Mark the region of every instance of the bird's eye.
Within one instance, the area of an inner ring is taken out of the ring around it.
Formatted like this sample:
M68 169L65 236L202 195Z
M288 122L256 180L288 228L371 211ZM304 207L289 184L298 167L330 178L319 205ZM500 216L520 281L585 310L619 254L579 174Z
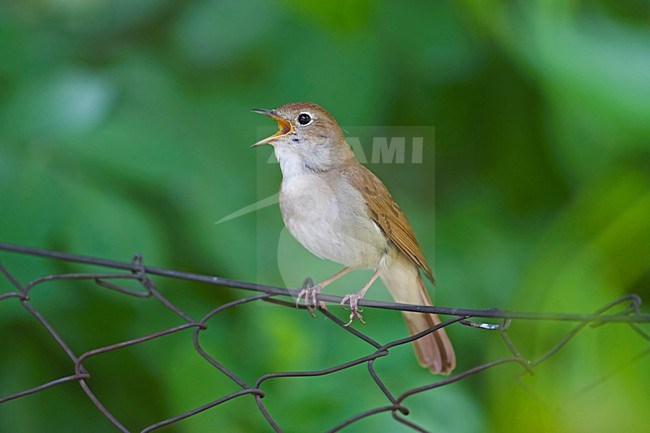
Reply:
M311 116L309 114L305 113L301 113L298 117L298 121L301 125L305 125L309 124L312 120Z

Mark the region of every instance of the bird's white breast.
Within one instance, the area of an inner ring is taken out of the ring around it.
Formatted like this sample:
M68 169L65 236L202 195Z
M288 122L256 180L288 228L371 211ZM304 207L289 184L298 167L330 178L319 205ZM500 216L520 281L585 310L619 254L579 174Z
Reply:
M349 267L377 268L387 248L387 240L379 228L368 215L366 205L361 194L350 185L348 181L334 170L324 173L307 170L297 162L284 160L283 155L278 155L283 171L283 179L280 194L280 206L285 224L290 233L304 246L317 256L337 262Z

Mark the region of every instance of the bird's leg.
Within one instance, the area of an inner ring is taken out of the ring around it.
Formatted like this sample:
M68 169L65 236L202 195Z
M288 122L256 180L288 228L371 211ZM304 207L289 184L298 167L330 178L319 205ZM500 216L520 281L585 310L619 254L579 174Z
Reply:
M315 286L305 287L300 291L296 300L296 307L300 305L300 301L304 296L304 303L311 315L315 315L312 312L312 308L317 308L319 304L318 303L317 296L321 291L325 287L352 270L352 268L345 267L340 271ZM321 302L319 307L326 309L325 303Z
M346 295L340 303L343 308L347 302L350 307L350 311L349 322L343 326L349 326L353 322L354 318L358 318L361 323L365 323L361 314L359 313L363 310L359 310L357 305L358 301L362 299L369 288L379 276L380 270L378 267L374 272L369 280L363 288L359 292Z

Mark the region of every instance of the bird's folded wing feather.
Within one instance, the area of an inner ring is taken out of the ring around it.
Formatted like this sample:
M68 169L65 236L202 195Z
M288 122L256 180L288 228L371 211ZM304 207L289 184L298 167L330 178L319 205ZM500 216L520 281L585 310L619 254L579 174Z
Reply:
M395 202L385 186L373 173L360 164L355 164L343 172L354 188L361 192L367 204L369 215L392 242L415 264L424 271L427 276L433 283L434 279L431 270L418 244L407 218Z

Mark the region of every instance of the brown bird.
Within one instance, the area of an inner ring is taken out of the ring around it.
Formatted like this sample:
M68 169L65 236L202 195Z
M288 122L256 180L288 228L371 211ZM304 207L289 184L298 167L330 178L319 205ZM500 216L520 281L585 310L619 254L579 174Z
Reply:
M297 302L304 296L304 302L309 308L317 305L317 294L326 286L355 268L369 268L374 271L370 279L360 291L346 295L341 303L350 307L350 323L356 318L363 322L357 303L377 278L381 277L396 302L431 306L432 304L419 272L420 268L430 281L434 281L431 270L418 244L408 221L381 181L357 161L336 121L326 110L313 103L300 102L284 105L274 110L255 109L251 111L269 116L277 122L279 129L275 134L252 145L271 144L279 161L283 177L280 190L280 206L284 222L290 233L314 255L345 265L341 271L317 285L300 292ZM420 364L435 373L449 374L455 366L455 353L444 329L440 329L414 341L415 351ZM402 313L412 336L441 322L437 315L410 312Z

